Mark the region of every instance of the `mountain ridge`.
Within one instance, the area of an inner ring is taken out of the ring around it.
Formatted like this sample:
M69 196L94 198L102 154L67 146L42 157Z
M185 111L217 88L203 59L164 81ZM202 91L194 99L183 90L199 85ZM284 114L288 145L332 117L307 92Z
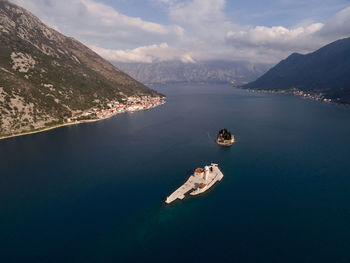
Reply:
M78 41L71 37L67 37L42 23L37 17L25 9L5 0L0 0L0 136L14 134L42 128L67 122L72 118L82 118L81 113L93 108L104 109L110 101L122 102L131 96L163 97L164 96L152 90L115 67Z
M284 91L288 91L294 93L301 92L327 100L330 100L339 103L350 104L350 38L344 38L333 42L311 53L305 55L294 53L285 59L281 61L258 79L252 82L242 86L243 88L259 90Z
M243 61L202 61L194 63L185 63L178 61L169 61L167 62L139 63L129 63L115 62L114 65L115 65L123 70L139 81L150 84L160 83L189 82L228 82L236 85L240 85L256 79L258 77L267 71L272 66L268 64L256 64Z

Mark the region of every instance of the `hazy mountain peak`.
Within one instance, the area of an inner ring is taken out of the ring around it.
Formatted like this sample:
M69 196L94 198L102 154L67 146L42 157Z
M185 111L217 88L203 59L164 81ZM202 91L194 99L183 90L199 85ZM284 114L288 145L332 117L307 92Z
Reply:
M169 62L146 63L114 63L120 68L136 79L144 83L156 83L179 82L227 82L232 83L235 85L240 85L256 79L268 70L271 65L267 64L259 64L241 61L201 61L194 63L184 63L180 61L167 61Z

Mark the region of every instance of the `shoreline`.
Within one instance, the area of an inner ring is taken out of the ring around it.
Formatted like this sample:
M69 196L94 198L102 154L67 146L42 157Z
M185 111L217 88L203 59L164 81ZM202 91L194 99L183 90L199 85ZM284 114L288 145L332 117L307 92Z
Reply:
M337 102L337 101L325 98L321 98L314 94L306 93L300 93L300 91L295 92L293 91L284 90L280 91L274 90L262 90L250 89L246 89L238 87L239 88L247 91L253 93L264 93L282 95L289 95L301 98L301 99L305 99L315 101L335 106L347 108L350 108L350 104L343 103Z
M0 140L3 140L21 136L29 135L43 132L51 130L62 127L68 126L77 125L85 123L89 123L101 121L108 119L120 114L127 113L133 113L139 111L144 111L152 109L160 106L164 104L165 104L165 102L150 108L139 110L132 111L120 112L110 115L106 117L95 119L86 120L74 121L76 122L63 123L48 127L43 127L36 130L28 131L16 134L10 135L8 135L0 137Z

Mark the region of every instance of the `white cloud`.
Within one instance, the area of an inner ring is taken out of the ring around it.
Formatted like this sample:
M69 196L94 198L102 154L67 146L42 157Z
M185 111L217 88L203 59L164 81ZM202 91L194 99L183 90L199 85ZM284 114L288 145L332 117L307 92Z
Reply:
M192 58L190 54L183 54L181 57L181 61L184 63L196 63L196 61Z
M330 18L322 29L319 33L320 36L332 40L339 38L349 37L350 33L350 6L341 11L331 18Z
M167 9L168 25L147 21L141 18L128 16L111 7L96 0L11 0L28 9L37 15L44 21L58 29L65 34L74 37L91 47L102 56L112 61L135 62L148 62L171 60L180 60L184 62L195 63L195 61L217 59L232 60L248 60L254 62L276 62L294 52L309 52L339 38L350 36L350 7L344 9L332 17L325 23L320 23L305 19L293 27L275 26L271 27L263 26L241 25L232 18L228 18L225 12L226 0L149 0L160 4L162 10Z
M160 43L169 40L181 38L184 32L182 27L175 25L167 25L146 21L138 17L132 17L122 14L111 7L93 0L62 0L58 1L54 0L13 0L11 1L30 10L46 22L53 25L66 35L72 36L85 43L93 43L98 46L110 48L126 48L135 47L156 42Z
M191 55L175 48L169 47L167 43L162 43L158 45L142 46L134 49L122 50L118 50L106 49L95 46L90 46L90 48L105 58L112 61L127 62L138 62L149 63L157 61L162 61L179 59L186 63L194 63L194 60Z
M242 45L254 47L264 47L273 48L281 50L298 50L303 51L312 49L315 45L311 39L314 33L320 30L324 25L320 23L314 23L304 27L298 27L290 29L281 26L275 27L270 27L258 26L253 28L249 28L243 29L239 31L229 31L227 34L227 40L233 45L238 47Z
M243 27L239 30L234 30L227 32L226 39L227 43L233 47L243 52L251 55L246 58L251 59L264 62L264 61L275 62L287 56L293 52L305 53L314 51L322 46L338 39L350 36L350 7L348 7L331 17L325 24L319 23L311 23L306 21L293 28L286 28L281 26L271 27L258 26L254 27Z
M95 2L91 0L81 0L81 2L86 8L89 13L94 16L96 20L100 20L101 23L106 26L115 26L119 24L125 25L129 27L134 27L146 31L159 34L167 34L169 29L165 26L156 23L144 21L140 18L136 18L127 16L119 13L112 8L104 4Z
M226 1L224 0L194 0L186 2L174 3L170 4L169 14L170 18L177 23L181 24L192 25L201 25L206 26L202 23L210 24L214 23L219 20L222 20L223 16L222 10L224 9Z

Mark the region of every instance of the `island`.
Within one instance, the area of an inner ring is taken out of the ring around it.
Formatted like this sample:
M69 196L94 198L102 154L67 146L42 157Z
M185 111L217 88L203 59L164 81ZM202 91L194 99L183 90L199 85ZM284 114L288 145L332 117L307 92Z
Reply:
M217 137L216 142L218 145L223 146L231 146L235 141L235 140L234 136L231 134L232 133L225 128L221 130L220 130Z
M167 198L165 202L168 204L171 203L177 199L184 199L187 192L191 191L189 195L197 195L203 193L213 186L217 181L221 181L223 177L223 173L219 170L218 164L213 164L213 163L209 166L205 166L205 168L197 168L194 173L194 174L190 176L188 180L181 186L169 196Z

